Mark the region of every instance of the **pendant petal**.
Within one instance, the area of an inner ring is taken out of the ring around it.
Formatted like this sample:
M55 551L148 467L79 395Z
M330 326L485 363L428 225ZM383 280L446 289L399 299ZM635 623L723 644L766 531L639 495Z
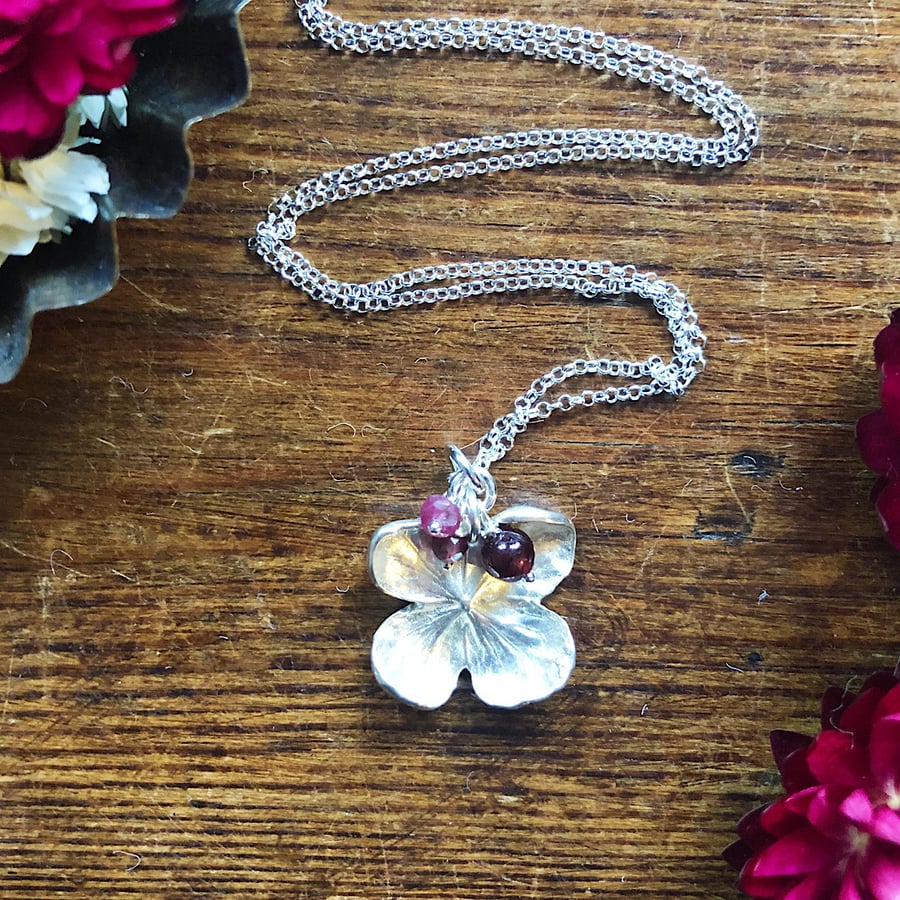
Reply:
M568 624L562 617L538 603L523 601L518 603L498 603L484 615L472 614L472 627L465 660L476 694L487 704L500 707L513 708L544 699L564 686L575 664L575 646Z
M506 599L510 604L522 600L537 602L553 592L560 583L571 571L574 563L576 536L574 525L568 517L560 513L523 505L509 508L492 518L492 523L499 526L512 526L525 532L533 540L535 551L535 563L529 578L507 584Z
M387 691L406 703L425 709L433 709L445 704L456 687L459 675L465 666L465 654L471 622L467 613L457 606L428 604L403 608L385 620L374 635L371 653L372 668L377 680Z
M370 544L369 561L370 575L376 586L389 595L413 603L458 603L468 601L483 573L461 560L446 569L427 544L430 538L422 533L418 519L408 519L389 523L376 531Z

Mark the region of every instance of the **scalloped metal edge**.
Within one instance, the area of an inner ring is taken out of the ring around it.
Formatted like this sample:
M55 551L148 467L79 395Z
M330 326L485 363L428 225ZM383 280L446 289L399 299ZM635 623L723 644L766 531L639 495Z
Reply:
M0 383L10 381L20 370L29 349L33 317L40 311L83 305L107 294L119 280L117 218L170 218L182 207L194 170L187 139L190 126L202 119L216 116L240 104L249 93L250 73L238 13L250 0L196 0L180 23L168 30L135 43L139 64L129 84L129 127L109 134L98 150L109 168L113 186L108 197L99 199L100 214L94 223L76 223L71 234L58 243L40 245L26 257L10 257L0 268Z

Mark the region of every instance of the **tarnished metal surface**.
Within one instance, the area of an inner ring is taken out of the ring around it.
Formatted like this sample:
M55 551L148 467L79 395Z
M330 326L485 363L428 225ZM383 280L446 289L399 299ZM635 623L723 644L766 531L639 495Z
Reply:
M139 66L129 85L128 126L105 135L97 151L109 169L112 185L109 196L100 200L100 214L95 222L74 224L72 234L58 244L43 244L26 257L11 257L0 268L0 381L9 381L19 369L27 353L33 316L40 311L85 304L107 293L119 279L115 219L122 217L164 218L173 216L182 206L193 170L186 139L187 128L199 119L214 116L237 105L247 96L249 75L237 14L249 0L196 0L178 26L137 43Z

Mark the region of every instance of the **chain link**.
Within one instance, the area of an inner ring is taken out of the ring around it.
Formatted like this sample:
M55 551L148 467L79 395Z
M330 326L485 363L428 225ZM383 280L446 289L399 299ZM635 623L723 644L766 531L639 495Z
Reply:
M724 167L748 159L759 138L757 117L739 96L699 66L653 47L582 28L502 19L425 18L365 23L347 21L325 9L326 0L296 0L301 21L311 36L332 49L359 53L453 49L517 55L572 64L633 79L673 94L707 115L722 130L722 136L705 138L663 131L612 128L540 129L471 137L390 153L310 178L272 203L252 243L259 255L287 281L334 308L361 313L437 303L494 293L552 289L572 292L590 300L632 293L648 301L667 322L673 341L673 358L667 363L657 355L638 362L603 358L579 359L557 367L534 381L480 441L473 468L484 473L511 449L517 437L532 423L572 408L639 400L662 393L680 397L704 365L704 337L687 297L673 284L629 265L570 259L508 259L425 266L366 283L339 282L316 268L303 254L289 247L300 217L322 206L370 194L478 175L591 160L638 159L699 167ZM552 392L569 378L601 375L626 382L573 394Z

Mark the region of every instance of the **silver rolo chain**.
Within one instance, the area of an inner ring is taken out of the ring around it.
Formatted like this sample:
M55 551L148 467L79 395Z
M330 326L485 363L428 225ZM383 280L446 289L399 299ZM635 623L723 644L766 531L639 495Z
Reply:
M583 28L500 19L468 18L406 19L369 24L347 21L325 10L326 0L296 0L301 21L311 37L334 49L360 53L435 50L467 50L498 54L516 54L541 60L559 61L629 78L673 94L708 115L723 132L719 138L661 131L612 128L540 129L464 138L392 153L342 167L307 180L276 200L257 229L254 248L279 274L312 297L338 309L364 313L503 292L549 289L571 291L587 299L633 294L645 298L666 321L673 340L673 358L667 363L657 355L638 362L606 358L580 359L555 367L535 381L481 439L471 474L492 485L488 468L511 449L517 436L531 424L561 410L640 399L661 394L680 396L704 365L704 336L684 292L656 275L606 261L529 258L451 263L418 268L366 283L339 282L316 268L304 255L287 245L295 237L297 218L328 204L394 189L504 171L585 161L642 159L698 167L723 167L748 159L759 138L757 118L739 95L708 75L704 68L653 47ZM619 378L619 384L573 393L550 393L569 378L591 375Z

